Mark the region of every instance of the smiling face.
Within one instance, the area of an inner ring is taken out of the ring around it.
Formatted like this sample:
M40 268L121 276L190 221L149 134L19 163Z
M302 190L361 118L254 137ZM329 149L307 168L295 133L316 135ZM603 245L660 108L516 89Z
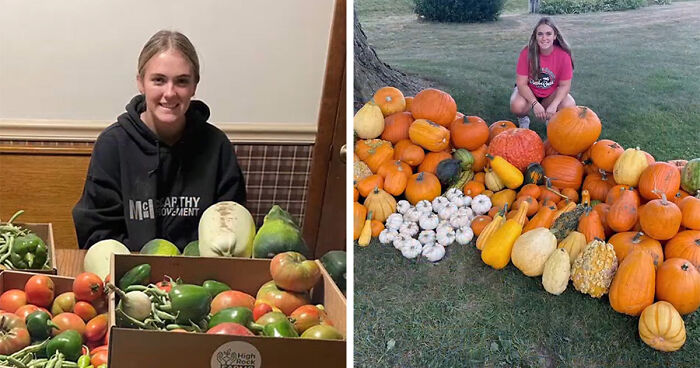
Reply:
M141 118L152 131L165 142L171 144L179 139L185 126L185 114L190 104L191 99L196 91L196 84L191 63L178 51L171 49L155 55L146 63L143 74L137 77L138 90L145 96L146 106L146 111L141 114Z
M550 53L553 49L554 42L556 38L556 34L552 27L546 24L542 24L538 26L535 32L537 43L540 49L540 52L546 55Z

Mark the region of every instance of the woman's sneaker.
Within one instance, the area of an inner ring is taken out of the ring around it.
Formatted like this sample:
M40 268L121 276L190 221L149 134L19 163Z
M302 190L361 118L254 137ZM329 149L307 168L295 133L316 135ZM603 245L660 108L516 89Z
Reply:
M518 117L517 119L518 121L518 125L520 128L529 129L529 127L530 121L529 116L525 116L521 117Z

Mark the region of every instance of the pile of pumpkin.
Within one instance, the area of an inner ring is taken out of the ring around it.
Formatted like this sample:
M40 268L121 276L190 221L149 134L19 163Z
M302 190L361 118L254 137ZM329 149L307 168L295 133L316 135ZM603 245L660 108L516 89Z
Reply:
M532 130L518 128L510 121L497 121L489 126L482 118L460 114L452 97L446 92L434 89L423 90L414 97L406 97L395 87L383 87L355 114L354 201L354 238L360 246L368 244L366 236L378 236L386 231L384 221L396 212L397 201L407 200L414 207L421 201L431 202L449 190L460 190L465 197L488 196L492 207L484 214L473 213L470 223L482 260L495 269L501 269L511 262L528 277L542 276L544 289L553 294L562 294L571 279L576 290L598 298L607 294L613 310L639 317L639 334L644 342L658 350L675 351L685 343L685 326L680 315L694 312L700 305L700 158L662 162L637 147L625 149L610 139L600 139L601 122L590 108L580 106L562 109L549 120L545 142Z

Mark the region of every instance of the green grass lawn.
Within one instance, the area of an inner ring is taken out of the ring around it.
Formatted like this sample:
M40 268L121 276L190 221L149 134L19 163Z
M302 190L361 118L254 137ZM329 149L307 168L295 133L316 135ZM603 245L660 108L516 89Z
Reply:
M511 265L498 272L483 264L474 245L449 247L446 259L436 264L406 260L397 249L374 242L367 248L354 247L354 362L357 367L664 367L700 367L700 311L685 317L687 340L684 347L676 353L660 353L648 347L638 338L637 319L613 311L606 296L597 300L577 292L572 285L560 296L549 295L542 287L540 278L528 278ZM700 2L694 1L621 12L553 17L574 49L575 70L572 94L579 104L592 108L604 122L601 138L611 138L626 147L639 146L661 160L700 157L700 100L697 96L700 86ZM478 24L441 24L418 21L412 12L410 0L354 1L365 33L383 61L404 72L435 82L454 97L461 112L482 117L488 122L516 119L509 111L508 100L514 80L516 58L539 16L527 14L516 6L497 22ZM531 127L544 137L544 124L536 122Z

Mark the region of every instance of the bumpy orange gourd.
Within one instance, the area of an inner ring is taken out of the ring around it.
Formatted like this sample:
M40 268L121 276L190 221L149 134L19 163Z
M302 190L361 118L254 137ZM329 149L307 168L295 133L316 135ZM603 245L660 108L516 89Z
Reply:
M449 147L450 141L450 131L444 127L435 123L435 122L423 119L418 119L413 122L409 128L409 137L412 142L432 152L443 151Z
M551 117L547 126L547 137L553 148L562 154L567 155L576 155L586 150L597 140L600 135L602 128L601 122L595 113L590 108L582 106L574 106L561 109Z
M631 253L620 263L609 290L609 298L611 306L615 311L633 316L637 316L641 314L643 310L654 302L656 273L654 265L653 258L648 253L641 250L636 250Z
M518 128L508 130L499 134L493 138L489 144L489 154L493 156L500 156L513 165L520 171L524 172L530 163L540 163L544 157L544 146L542 141L538 134L532 130Z
M574 287L579 291L598 299L608 292L611 282L618 267L618 263L612 245L598 239L589 242L579 256L577 257L572 266L571 277Z

